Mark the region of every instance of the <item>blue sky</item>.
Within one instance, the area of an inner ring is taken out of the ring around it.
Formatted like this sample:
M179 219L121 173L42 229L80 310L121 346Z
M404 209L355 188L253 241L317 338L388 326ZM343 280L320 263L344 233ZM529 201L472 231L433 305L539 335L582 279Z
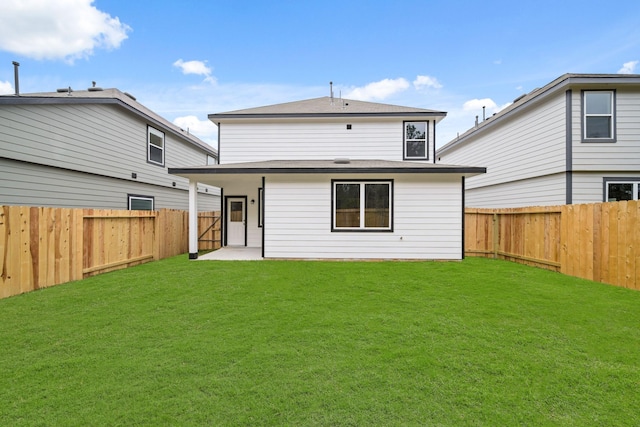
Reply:
M280 1L184 0L177 1L115 0L1 0L0 5L0 93L14 93L13 60L20 63L20 92L48 92L64 87L87 89L93 80L102 88L115 87L135 95L140 102L215 146L216 127L207 121L207 114L329 95L329 81L333 81L335 96L445 111L449 114L438 127L438 147L471 127L485 105L489 116L519 96L545 84L565 73L640 73L640 1L544 0L528 1L433 1L429 0L357 1Z

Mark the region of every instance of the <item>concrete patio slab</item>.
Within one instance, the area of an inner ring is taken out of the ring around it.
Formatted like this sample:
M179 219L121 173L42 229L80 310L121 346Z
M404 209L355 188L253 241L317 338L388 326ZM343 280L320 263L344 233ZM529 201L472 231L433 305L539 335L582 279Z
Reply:
M261 252L262 252L261 248L239 247L231 247L227 246L198 257L198 260L227 260L231 261L236 260L262 260Z

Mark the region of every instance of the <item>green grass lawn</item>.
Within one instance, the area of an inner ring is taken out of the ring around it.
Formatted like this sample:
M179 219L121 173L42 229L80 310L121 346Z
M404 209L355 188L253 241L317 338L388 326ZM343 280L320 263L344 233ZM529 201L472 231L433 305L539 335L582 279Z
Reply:
M640 425L640 293L502 261L470 259L460 262L190 262L181 256L0 301L0 426L212 425L367 426L374 425L527 426L554 425L587 426Z

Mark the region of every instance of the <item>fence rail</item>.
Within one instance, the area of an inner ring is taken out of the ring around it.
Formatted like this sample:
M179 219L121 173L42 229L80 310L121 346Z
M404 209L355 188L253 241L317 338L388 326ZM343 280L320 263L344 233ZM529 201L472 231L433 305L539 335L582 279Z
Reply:
M625 201L619 202L526 208L494 209L465 209L465 255L499 258L561 272L565 274L634 289L640 289L640 234L637 229L640 224L640 201Z
M10 206L0 206L0 298L6 297L91 276L102 273L188 252L188 212L176 210L144 211L128 211ZM206 241L199 243L199 250L220 248L220 231L219 222L213 222L220 216L215 212L201 212L198 219L199 230L205 230Z

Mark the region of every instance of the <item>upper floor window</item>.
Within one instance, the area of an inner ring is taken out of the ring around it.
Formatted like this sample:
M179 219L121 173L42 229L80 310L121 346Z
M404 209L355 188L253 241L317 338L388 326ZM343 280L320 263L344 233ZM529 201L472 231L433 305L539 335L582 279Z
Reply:
M392 217L393 181L389 180L381 181L346 181L334 180L332 189L333 201L332 214L333 218L332 231L392 231Z
M213 165L217 164L216 158L214 156L207 154L207 165Z
M148 162L159 165L164 166L165 162L165 134L162 132L148 125Z
M428 128L428 122L404 122L404 159L411 160L411 159L424 160L428 159L428 142L427 138Z
M614 106L615 95L614 91L607 91L602 90L598 91L583 91L583 141L590 142L613 142L615 139L615 110Z
M609 202L631 200L640 200L640 179L617 179L605 178L605 201Z

